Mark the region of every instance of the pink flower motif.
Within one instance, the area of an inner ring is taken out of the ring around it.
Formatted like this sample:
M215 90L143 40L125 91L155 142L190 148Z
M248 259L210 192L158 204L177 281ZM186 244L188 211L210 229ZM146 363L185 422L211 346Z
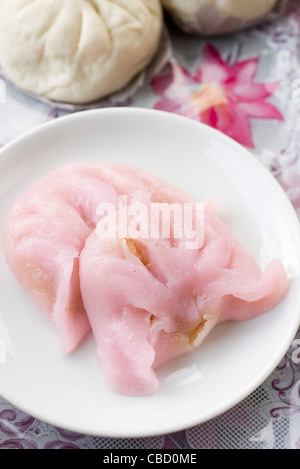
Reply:
M250 118L271 119L284 120L282 115L278 109L265 99L272 95L278 87L279 83L260 83L254 82L259 59L253 58L240 61L230 65L223 60L218 52L213 46L208 44L203 51L200 63L193 74L175 62L171 62L166 73L155 78L152 82L152 88L161 97L154 106L155 109L177 113L204 123L219 130L246 146L254 148L252 136Z

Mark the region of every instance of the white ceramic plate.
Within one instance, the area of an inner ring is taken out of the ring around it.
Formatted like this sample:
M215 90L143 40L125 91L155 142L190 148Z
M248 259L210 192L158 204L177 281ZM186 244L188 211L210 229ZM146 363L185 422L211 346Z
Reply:
M137 109L112 108L101 110L86 111L57 119L40 127L6 146L0 153L0 216L1 238L4 219L9 209L22 191L38 178L59 165L76 160L96 161L107 160L132 164L152 172L168 182L176 184L201 200L219 199L223 203L220 215L256 258L263 268L272 258L279 257L283 262L291 279L288 293L276 308L250 321L242 323L227 323L216 327L197 351L174 361L159 370L160 388L155 395L137 398L116 395L109 390L103 380L91 336L73 354L66 356L59 354L56 331L47 318L37 310L16 282L6 265L1 250L0 267L0 395L29 414L54 425L87 434L115 437L141 437L173 432L208 420L231 408L259 386L273 371L291 344L298 328L300 319L300 281L299 276L300 258L299 225L295 213L285 195L275 180L250 153L227 137L212 129L188 119L157 111Z

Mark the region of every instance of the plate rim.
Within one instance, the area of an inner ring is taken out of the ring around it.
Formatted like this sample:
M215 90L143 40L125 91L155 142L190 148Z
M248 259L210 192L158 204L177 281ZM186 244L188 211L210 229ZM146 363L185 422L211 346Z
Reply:
M284 190L279 183L266 167L258 160L258 158L247 149L223 133L198 121L194 121L185 117L163 111L142 108L122 107L120 108L107 108L86 110L65 115L43 123L15 138L0 149L0 160L5 159L7 151L21 144L25 140L30 140L42 132L46 132L53 127L60 126L62 121L72 123L72 121L82 118L82 114L93 114L95 115L108 113L128 115L128 113L150 115L158 114L167 118L179 121L186 121L200 129L214 137L234 147L258 169L270 182L284 200L285 205L289 211L289 215L294 221L297 226L300 242L300 225L299 220L290 200ZM97 434L84 430L87 435L100 436L115 438L132 438L156 436L182 430L203 423L214 418L232 408L248 396L262 384L267 379L270 374L270 365L266 369L262 370L256 380L243 395L232 399L231 402L221 405L212 412L204 419L195 418L193 422L189 420L188 427L186 423L179 424L175 429L165 424L163 428L159 431L149 431L145 428L144 432L125 434L115 431L103 434ZM44 417L38 413L33 413L31 409L16 402L11 402L8 396L1 392L1 394L7 401L38 419L43 420ZM297 301L298 314L298 324L296 327L296 319L294 327L289 329L290 345L295 336L300 324L300 294ZM286 343L280 347L277 354L276 360L274 360L274 370L280 362L287 351ZM62 424L54 421L51 422L47 417L47 422L54 426L62 426ZM82 430L64 425L64 428L77 432Z

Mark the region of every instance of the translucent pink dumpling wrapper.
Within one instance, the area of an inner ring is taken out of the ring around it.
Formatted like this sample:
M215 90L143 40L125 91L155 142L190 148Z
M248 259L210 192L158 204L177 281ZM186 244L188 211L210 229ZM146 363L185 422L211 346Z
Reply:
M119 195L128 194L128 202L140 201L146 203L157 198L173 200L173 191L180 202L189 198L182 192L163 183L154 176L128 166L109 163L92 164L79 162L65 165L51 172L28 188L20 197L10 212L6 220L3 244L5 257L16 278L28 293L34 302L56 325L59 336L59 345L62 352L70 352L77 346L91 328L82 301L79 280L79 258L86 239L94 229L98 220L97 207L102 203L108 203L118 207Z
M211 212L209 203L204 206L201 229L202 235L199 247L187 248L187 233L178 238L174 222L169 237L120 235L125 226L120 224L120 199L126 197L126 208L141 204L150 211L139 215L139 229L147 221L153 204L162 203L166 206L196 204L195 200L183 191L142 170L125 165L103 162L99 163L73 163L57 169L38 181L22 194L7 217L4 236L4 253L9 266L17 279L38 307L51 319L58 331L60 350L65 353L75 350L89 331L94 339L103 375L113 391L128 395L148 395L158 389L157 368L183 354L195 350L217 324L227 320L245 321L263 313L278 303L288 288L287 275L280 261L275 259L262 272L254 260L221 220ZM99 237L98 226L111 220L110 229L116 228L117 236ZM110 207L109 213L98 209L103 206Z
M103 373L110 387L117 393L133 395L145 395L155 392L159 385L155 370L167 362L198 347L215 325L227 320L245 321L263 313L278 303L287 290L288 282L284 268L279 260L272 261L262 273L258 266L238 240L233 235L224 223L207 211L204 218L204 242L200 249L187 249L186 239L155 239L138 237L134 239L102 238L94 230L87 240L80 258L80 280L83 301L91 324Z

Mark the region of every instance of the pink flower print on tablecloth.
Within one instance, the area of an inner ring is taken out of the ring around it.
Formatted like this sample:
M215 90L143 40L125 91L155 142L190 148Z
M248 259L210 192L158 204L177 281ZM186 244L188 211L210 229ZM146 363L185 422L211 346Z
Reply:
M166 73L158 76L152 81L153 91L161 97L154 105L154 109L172 112L197 120L219 130L247 147L254 148L251 125L251 118L284 120L282 115L278 109L266 99L273 95L280 83L262 83L254 81L259 61L258 57L240 61L230 65L224 61L216 49L208 43L204 48L194 74L174 61L170 62Z

